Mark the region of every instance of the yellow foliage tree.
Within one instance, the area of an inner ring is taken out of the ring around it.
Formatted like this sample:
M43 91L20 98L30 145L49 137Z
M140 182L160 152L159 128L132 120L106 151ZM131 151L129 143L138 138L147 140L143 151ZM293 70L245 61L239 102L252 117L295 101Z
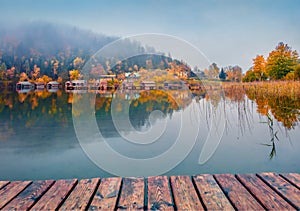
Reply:
M79 70L74 70L76 69L69 71L70 79L71 80L78 80L79 79L81 75L80 76Z
M23 71L20 75L20 79L18 80L23 81L27 81L28 79L28 77L26 73L24 72Z
M267 74L266 73L266 67L265 69L266 64L265 60L263 56L264 55L257 55L256 58L253 59L253 71L255 75L256 79L258 79L260 81L266 78Z

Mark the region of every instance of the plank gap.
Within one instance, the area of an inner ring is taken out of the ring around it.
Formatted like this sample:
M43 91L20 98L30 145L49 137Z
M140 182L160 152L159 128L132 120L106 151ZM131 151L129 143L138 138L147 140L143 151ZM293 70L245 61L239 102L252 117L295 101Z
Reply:
M258 174L256 174L261 180L273 190L287 202L293 207L297 210L299 209L296 205L281 193L266 180L260 175Z
M287 177L285 175L281 174L278 175L288 182L300 190L300 186L299 186Z
M3 190L8 187L8 185L4 187L4 188L0 190L5 192L2 193L5 193L8 199L1 204L0 205L0 210L4 207L6 206L12 201L29 186L32 184L32 181L16 181L9 183L10 187L12 185L14 186L8 190ZM11 191L12 188L15 192L17 188L17 192L15 195L14 193L12 197L7 196ZM16 183L18 184L14 185L12 184ZM22 185L22 184L24 184L23 188ZM2 198L2 195L1 196Z
M168 177L168 181L170 190L170 194L174 209L174 210L178 210L177 206L175 202L174 194L172 185L171 184L171 179L172 178Z
M200 194L200 191L198 189L193 176L192 175L190 179L192 180L192 185L193 183L194 188L196 191L196 193L205 211L206 209L207 211L207 208Z
M10 184L10 181L0 181L0 190L9 184Z
M53 186L56 181L54 179L53 181L45 191L40 194L42 195L38 196L38 197L31 206L29 206L28 210L29 210L42 198L49 189Z
M226 197L227 199L235 210L239 210L237 208L231 200L224 189L221 185L217 179L215 175L212 175L214 179L222 191Z
M148 208L148 177L145 177L144 180L144 210L148 210L151 208Z
M265 205L261 202L259 198L257 198L257 196L244 184L236 174L234 175L235 177L241 185L245 188L246 188L246 189L253 197L265 210L268 210L266 206L265 208Z
M84 210L88 210L88 209L91 204L94 197L96 193L98 188L100 185L102 179L100 177L99 180L96 185L96 186L87 203L86 209Z
M114 209L116 211L118 209L118 205L120 200L121 194L123 187L123 182L124 178L122 178L119 190L116 202Z
M60 203L57 207L56 210L59 210L60 208L64 203L69 196L73 191L78 184L80 182L77 180L73 186L66 195L63 200L62 199Z

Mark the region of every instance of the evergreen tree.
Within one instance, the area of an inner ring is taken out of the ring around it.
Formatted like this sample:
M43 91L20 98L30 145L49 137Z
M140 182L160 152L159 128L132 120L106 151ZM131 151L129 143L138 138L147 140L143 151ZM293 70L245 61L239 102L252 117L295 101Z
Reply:
M222 68L220 73L219 76L219 77L221 80L225 80L227 75L226 74L224 71L224 69Z

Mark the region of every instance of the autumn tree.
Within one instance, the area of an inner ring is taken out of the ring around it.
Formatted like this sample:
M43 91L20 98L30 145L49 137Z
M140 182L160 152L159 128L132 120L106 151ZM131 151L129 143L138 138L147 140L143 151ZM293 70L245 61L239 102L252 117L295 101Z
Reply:
M216 63L211 63L213 64L209 65L208 69L204 69L204 73L207 78L210 79L214 79L218 78L220 70Z
M24 72L23 71L20 75L20 79L18 80L23 81L27 81L28 79L28 75Z
M264 55L257 55L256 58L253 59L253 71L255 76L257 80L262 81L260 80L265 80L267 78L266 67L266 62L263 56Z
M298 62L298 55L297 51L292 51L291 47L281 42L276 46L276 49L269 53L269 55L267 59L266 70L270 78L276 80L281 79L287 75L290 72L294 70L294 68Z
M79 72L79 70L74 70L76 69L69 71L70 79L71 80L78 80L81 76Z
M40 82L44 82L44 84L46 84L51 81L52 81L52 78L46 75L43 75L40 81Z
M226 80L240 82L242 79L242 68L237 65L233 66L229 66L224 68L225 69L226 77L227 75Z
M244 82L252 82L256 80L256 77L253 70L251 69L249 69L246 73L242 80Z
M219 75L220 70L216 63L212 63L209 67L208 69L209 71L209 78L214 79L212 78L217 78Z
M295 66L294 75L294 79L296 80L300 80L300 64L299 64Z
M14 78L15 76L15 69L16 69L14 66L12 67L6 71L6 78L9 80Z

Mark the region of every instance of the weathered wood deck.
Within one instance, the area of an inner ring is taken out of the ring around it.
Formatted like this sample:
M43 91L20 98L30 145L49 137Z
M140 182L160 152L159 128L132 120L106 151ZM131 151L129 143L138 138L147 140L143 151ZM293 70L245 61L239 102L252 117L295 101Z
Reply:
M23 181L0 181L0 210L96 210L100 209L105 210L174 210L235 210L300 210L300 174L292 173L286 174L262 173L260 174L247 174L239 175L225 174L211 175L207 174L192 176L158 176L146 178L105 178L83 179L79 181L76 179L67 180Z

